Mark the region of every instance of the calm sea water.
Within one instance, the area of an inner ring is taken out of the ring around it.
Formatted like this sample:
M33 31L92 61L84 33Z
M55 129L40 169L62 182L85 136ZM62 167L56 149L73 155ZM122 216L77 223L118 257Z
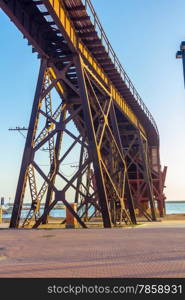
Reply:
M175 202L166 202L166 213L169 214L177 214L180 213L178 214L182 213L180 214L184 213L185 215L185 201L181 202L177 202L173 201Z
M166 202L166 213L169 214L180 214L184 213L185 215L185 202L177 202L173 201L175 202ZM52 211L51 210L50 216L57 217L65 217L65 210L63 209L57 209ZM22 210L21 218L25 218L28 213L28 210ZM11 214L3 214L3 218L10 218L11 216ZM41 214L43 211L44 210L41 210Z
M50 216L55 217L65 217L66 215L65 210L63 209L54 209L56 210L52 210L50 213ZM28 210L24 210L24 208L21 213L21 218L25 218L27 215L29 211ZM8 213L4 213L3 216L3 218L11 218L11 214L10 213L6 214ZM41 209L41 214L43 213L43 209Z

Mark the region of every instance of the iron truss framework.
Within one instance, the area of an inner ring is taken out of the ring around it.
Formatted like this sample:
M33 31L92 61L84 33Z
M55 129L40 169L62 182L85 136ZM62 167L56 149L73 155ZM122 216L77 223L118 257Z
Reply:
M48 223L48 217L54 207L61 201L83 228L88 227L89 221L98 218L102 219L104 227L111 227L124 222L128 224L136 224L136 209L150 221L156 220L158 211L161 217L165 212L165 197L163 193L166 171L161 172L158 132L151 116L134 99L134 95L129 94L131 83L127 87L122 78L118 78L116 63L117 59L114 55L115 64L108 62L102 40L96 38L95 24L90 23L86 10L88 4L92 6L89 0L83 5L80 0L72 1L48 1L26 1L0 0L0 6L22 32L33 48L33 52L37 51L41 60L40 68L21 167L10 225L11 228L26 227L38 228L42 224ZM64 168L65 163L71 160L73 156L78 162L74 169L73 174L65 174ZM30 208L25 219L21 222L21 212L25 200L31 199ZM46 146L47 166L40 166L40 150ZM71 206L71 202L77 203L77 210ZM155 200L158 204L156 213ZM67 221L61 218L63 224ZM45 206L41 211L41 204ZM104 31L101 32L105 39Z

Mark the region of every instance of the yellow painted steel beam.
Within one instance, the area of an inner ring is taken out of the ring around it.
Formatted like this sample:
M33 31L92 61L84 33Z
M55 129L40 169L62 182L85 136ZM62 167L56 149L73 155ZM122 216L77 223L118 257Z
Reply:
M54 70L52 70L54 69L50 67L49 70L50 75L52 79L56 79L57 77ZM64 89L59 81L56 83L57 87L63 96L64 93Z
M114 86L110 81L101 67L93 57L90 53L86 46L82 43L81 39L76 35L75 29L66 11L62 6L60 2L60 0L49 0L50 6L50 12L52 7L53 12L58 18L68 37L73 45L76 49L76 50L80 52L99 76L104 83L110 88L111 93L114 100L121 109L121 110L135 127L139 129L146 137L146 133L143 127L136 116L132 110L128 105L125 100Z

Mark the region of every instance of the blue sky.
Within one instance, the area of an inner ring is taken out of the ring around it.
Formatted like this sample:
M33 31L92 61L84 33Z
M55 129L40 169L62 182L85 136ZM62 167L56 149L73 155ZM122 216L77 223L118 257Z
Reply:
M175 54L179 47L180 43L185 37L185 2L181 0L116 0L114 7L111 0L91 0L113 47L124 67L155 119L159 128L161 144L161 163L168 166L166 195L168 200L185 200L185 184L184 179L185 161L184 157L185 151L185 92L183 84L182 61L175 59ZM27 42L9 19L0 10L0 39L1 43L0 52L0 63L1 103L0 118L1 122L0 137L1 142L0 155L0 196L13 199L17 182L23 149L25 140L18 133L8 131L8 128L18 126L27 126L29 118L39 66L39 61L36 55L31 52L31 47L27 46Z

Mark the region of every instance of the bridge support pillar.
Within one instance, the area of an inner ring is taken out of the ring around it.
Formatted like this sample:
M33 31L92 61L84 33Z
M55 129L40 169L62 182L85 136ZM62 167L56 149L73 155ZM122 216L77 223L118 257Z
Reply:
M153 187L151 171L151 166L150 164L148 154L149 156L149 151L147 143L147 140L143 137L142 136L140 132L140 137L139 139L141 155L143 164L144 172L143 171L145 181L146 183L146 188L149 201L150 205L152 220L155 221L157 220L156 214L156 210L154 200Z
M18 228L21 215L21 211L26 187L30 164L33 158L32 156L33 154L33 141L35 137L38 123L39 106L40 102L40 98L42 91L43 86L44 76L47 66L47 61L43 60L40 67L39 75L35 94L32 110L28 129L28 133L27 137L23 156L22 161L19 177L16 193L15 198L10 224L10 228Z
M117 222L136 223L136 219L125 159L121 143L111 88L103 85L95 75L89 69L80 56L73 56L70 61L66 57L67 63L62 67L46 60L42 60L28 131L14 205L10 226L11 228L26 227L36 228L49 222L48 216L50 212L58 202L62 201L66 208L77 222L83 227L87 227L85 222L98 215L101 217L105 228L116 226ZM79 159L79 163L73 176L69 176L61 171L65 162L69 163L69 159L72 155ZM21 212L24 198L31 197L30 208L24 222L20 224ZM47 171L39 164L40 150L45 151L49 154ZM77 204L77 210L73 208L66 198ZM53 92L54 87L58 95L57 102L51 99L56 96ZM45 204L43 214L40 209L41 201ZM76 72L75 84L73 77L69 80L72 72ZM69 138L74 142L66 149ZM127 199L127 209L125 205L124 199ZM61 223L66 224L65 217ZM42 148L47 144L49 148ZM74 193L74 199L70 198Z

